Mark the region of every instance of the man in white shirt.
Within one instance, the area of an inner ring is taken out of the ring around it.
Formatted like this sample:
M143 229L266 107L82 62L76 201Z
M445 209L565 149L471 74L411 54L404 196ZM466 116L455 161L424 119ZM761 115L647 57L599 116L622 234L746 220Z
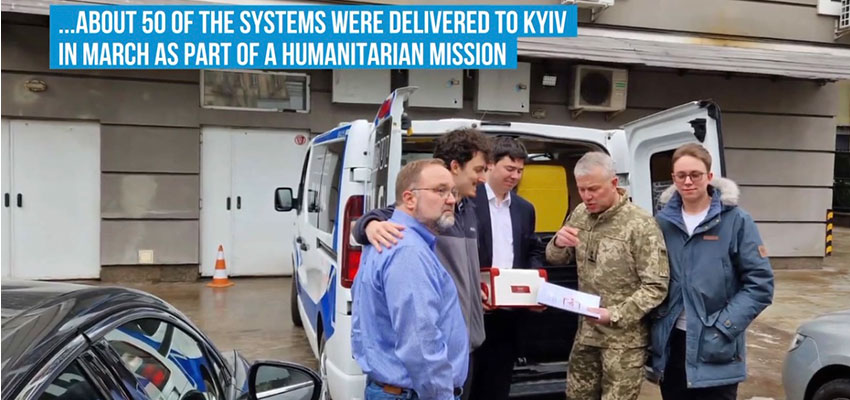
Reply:
M519 183L524 169L527 152L522 143L510 137L497 137L493 143L493 163L488 166L487 181L477 187L477 196L474 198L478 220L479 259L481 268L497 267L502 268L535 268L543 266L545 261L545 246L535 234L535 211L533 205L513 191Z
M535 235L535 213L533 205L512 191L521 179L527 156L526 148L518 140L508 137L497 137L493 143L493 163L488 166L487 182L479 186L477 194L474 199L478 222L479 261L482 268L496 267L501 269L514 268L542 268L545 257L545 246ZM517 334L524 311L496 310L486 313L484 319L486 337L483 346L476 351L471 399L499 400L508 398L514 361L517 357Z
M514 263L513 242L513 233L510 209L511 201L510 190L501 192L497 195L489 183L484 183L489 207L490 221L492 241L497 246L492 246L492 263L491 267L506 268L512 268ZM512 171L509 176L521 174L522 167L515 164L521 164L521 162L505 162L512 165L502 166L502 168L510 168Z

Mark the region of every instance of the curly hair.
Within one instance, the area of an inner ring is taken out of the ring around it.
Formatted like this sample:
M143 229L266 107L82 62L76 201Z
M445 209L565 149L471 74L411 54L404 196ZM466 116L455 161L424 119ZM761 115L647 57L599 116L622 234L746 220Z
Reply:
M443 160L447 166L451 166L451 161L457 161L461 168L474 157L476 153L481 152L484 156L486 161L490 163L492 148L491 140L480 131L476 129L468 128L452 130L451 131L437 138L433 155L436 158Z

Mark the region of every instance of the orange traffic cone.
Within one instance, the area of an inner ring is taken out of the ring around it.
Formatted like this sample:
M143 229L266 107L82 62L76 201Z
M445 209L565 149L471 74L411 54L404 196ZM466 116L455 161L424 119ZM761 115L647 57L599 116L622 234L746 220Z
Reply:
M223 251L223 247L221 244L218 249L218 254L215 266L215 270L212 282L207 285L207 286L215 288L220 288L229 287L235 284L231 282L228 279Z

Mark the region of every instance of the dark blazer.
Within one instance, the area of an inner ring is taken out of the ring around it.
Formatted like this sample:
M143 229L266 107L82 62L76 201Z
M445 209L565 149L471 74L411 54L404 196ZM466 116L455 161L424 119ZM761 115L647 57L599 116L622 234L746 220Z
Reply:
M510 194L511 198L510 211L513 235L514 268L538 268L544 266L545 256L545 246L535 233L535 211L533 205L512 191ZM474 199L476 213L478 217L478 246L480 266L484 268L492 265L492 259L493 239L489 206L486 188L483 183L477 186L477 193Z

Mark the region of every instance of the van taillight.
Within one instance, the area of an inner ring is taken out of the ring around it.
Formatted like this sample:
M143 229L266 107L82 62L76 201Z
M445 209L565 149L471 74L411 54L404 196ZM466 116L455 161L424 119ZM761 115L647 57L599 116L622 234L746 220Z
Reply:
M364 197L360 195L349 197L345 207L343 219L342 252L341 283L344 288L350 288L359 269L361 254L361 246L352 246L351 235L351 231L356 220L363 215L364 203Z
M352 284L359 269L359 265L361 256L361 252L360 248L354 248L349 251L347 259L345 260L347 268L344 267L344 275L342 284L346 288L350 288Z

